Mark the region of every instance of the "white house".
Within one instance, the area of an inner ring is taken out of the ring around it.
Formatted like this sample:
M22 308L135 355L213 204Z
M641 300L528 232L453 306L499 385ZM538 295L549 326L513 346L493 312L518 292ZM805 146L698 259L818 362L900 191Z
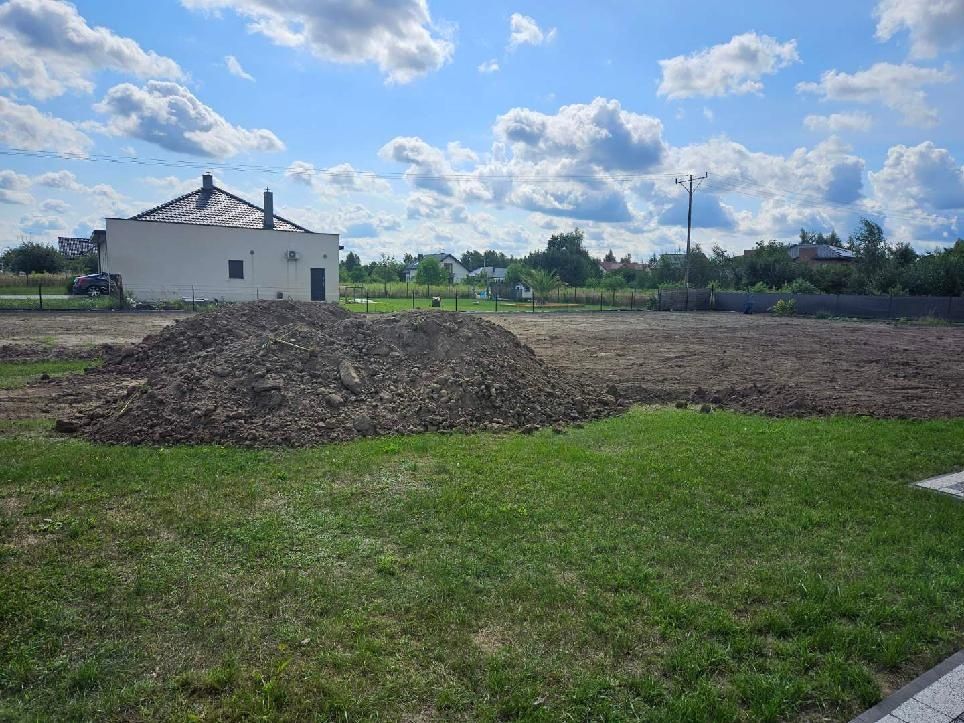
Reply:
M273 213L273 195L266 189L263 209L215 186L211 174L203 174L201 188L128 219L108 218L101 253L104 270L120 275L126 293L138 299L151 300L198 297L234 301L281 298L338 302L339 234L315 233Z
M413 282L415 280L419 263L425 258L432 257L436 258L439 262L443 269L448 275L452 283L461 283L470 274L463 264L459 260L459 259L448 253L438 253L434 254L419 254L416 260L406 265L403 272L406 281Z

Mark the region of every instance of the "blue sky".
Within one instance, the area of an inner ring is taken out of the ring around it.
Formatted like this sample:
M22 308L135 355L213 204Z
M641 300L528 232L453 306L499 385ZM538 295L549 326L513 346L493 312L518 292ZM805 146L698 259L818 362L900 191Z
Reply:
M494 248L518 254L543 245L548 234L580 226L592 251L640 257L677 248L685 238L685 198L673 175L710 172L696 199L694 239L706 249L715 244L737 252L763 238L792 239L801 226L847 234L862 214L882 222L891 237L927 249L954 242L964 204L961 108L964 0L878 0L794 3L742 2L739 11L722 2L468 3L409 0L158 0L152 3L40 0L5 0L0 6L0 244L88 233L108 216L127 216L199 186L201 171L212 168L218 184L257 202L265 185L275 190L277 211L317 231L340 232L347 248L367 259L410 252Z

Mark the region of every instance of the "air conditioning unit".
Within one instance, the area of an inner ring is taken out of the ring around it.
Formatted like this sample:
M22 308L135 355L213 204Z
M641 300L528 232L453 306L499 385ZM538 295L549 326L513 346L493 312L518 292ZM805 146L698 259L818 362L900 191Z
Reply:
M286 257L288 261L298 261L299 257L298 251L290 250L286 252Z

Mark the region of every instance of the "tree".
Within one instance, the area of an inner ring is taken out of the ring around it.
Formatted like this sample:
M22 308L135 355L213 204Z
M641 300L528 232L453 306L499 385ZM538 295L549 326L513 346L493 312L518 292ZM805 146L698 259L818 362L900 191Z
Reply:
M509 287L513 287L518 283L523 282L529 270L524 265L519 262L512 262L506 267L505 282Z
M4 252L3 257L3 267L15 273L54 273L62 271L65 263L64 258L58 249L45 244L27 241Z
M628 285L626 279L621 275L617 273L612 273L605 276L602 283L602 287L612 292L612 305L615 305L615 293L623 289Z
M584 238L582 231L577 228L570 232L552 235L548 240L546 250L530 254L526 259L526 265L534 269L540 269L550 272L555 272L561 281L571 286L585 286L588 279L599 276L601 272L596 262L582 245Z
M562 287L563 283L554 271L548 271L540 269L533 269L528 272L525 277L525 282L532 290L535 297L545 303L552 292Z
M388 283L399 280L402 268L402 264L396 261L395 258L382 254L380 260L369 273L374 279L382 281L385 295L387 296L388 292L387 287Z
M434 285L440 285L448 281L448 275L436 257L428 256L420 260L417 270L415 280L417 284L429 286Z
M603 261L609 263L616 263L616 258L611 248L604 257Z
M349 252L346 256L343 263L344 263L345 269L349 272L353 271L361 266L360 258L357 254L353 252Z
M632 254L628 253L626 255L621 258L620 259L620 263L623 264L628 264L632 263L631 255Z

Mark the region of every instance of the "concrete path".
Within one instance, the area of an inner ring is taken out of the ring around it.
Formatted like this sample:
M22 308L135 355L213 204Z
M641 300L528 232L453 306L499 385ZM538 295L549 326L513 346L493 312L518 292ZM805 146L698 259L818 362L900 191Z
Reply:
M939 476L915 483L915 486L940 492L954 496L960 499L964 499L964 471Z
M850 723L964 723L964 651L963 649L855 719Z

